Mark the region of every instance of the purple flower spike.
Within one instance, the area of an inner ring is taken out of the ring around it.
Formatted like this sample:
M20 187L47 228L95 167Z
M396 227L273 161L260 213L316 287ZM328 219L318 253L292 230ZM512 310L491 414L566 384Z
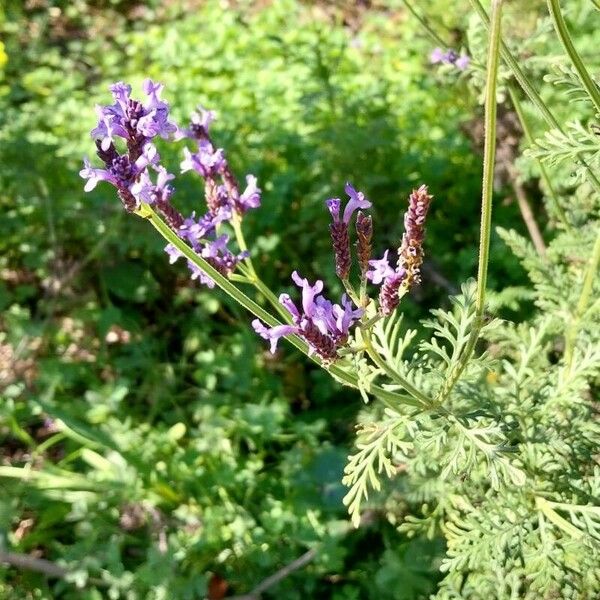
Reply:
M258 320L253 321L253 327L262 337L271 341L271 352L276 346L276 342L281 336L294 333L306 341L309 347L309 354L317 354L323 362L327 364L332 362L338 358L338 349L346 343L351 329L365 312L360 308L354 309L350 300L344 295L342 299L342 305L334 304L323 296L318 294L322 291L323 285L319 279L313 286L294 271L292 278L297 285L302 289L302 313L287 294L282 294L279 300L292 317L293 325L281 325L270 329Z
M270 341L270 349L271 353L275 353L278 341L281 337L295 333L296 333L296 327L288 325L281 325L270 328L268 328L258 319L252 320L252 325L255 331L264 339Z
M381 284L384 279L394 274L394 270L390 265L388 259L389 250L386 250L383 257L377 260L369 260L369 265L373 268L367 272L366 276L373 284L377 285Z
M380 310L383 315L386 316L390 315L399 303L399 290L405 279L406 273L403 269L395 271L385 279L380 291L379 300Z
M409 198L409 207L405 214L404 221L405 232L404 232L401 246L398 251L398 268L404 268L406 271L406 282L408 286L420 282L420 267L423 261L423 244L425 231L424 226L429 207L433 197L429 193L426 185L421 185L418 189L413 190Z
M351 218L354 212L359 209L366 209L371 208L371 204L364 196L363 192L357 192L350 183L346 183L345 190L350 199L345 208L344 211L342 220L346 225L349 224Z

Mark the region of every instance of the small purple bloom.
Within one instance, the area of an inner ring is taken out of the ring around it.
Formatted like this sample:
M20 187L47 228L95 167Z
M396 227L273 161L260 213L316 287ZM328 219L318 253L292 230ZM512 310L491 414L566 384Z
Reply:
M437 64L443 61L445 54L441 47L437 47L431 52L430 57L430 63L433 64Z
M271 353L275 353L278 341L281 337L292 334L297 333L297 328L290 325L279 325L268 329L259 319L252 320L252 325L255 331L264 339L270 341L270 349Z
M292 278L295 284L302 289L302 303L304 312L306 316L310 317L314 314L315 306L314 300L315 296L321 292L323 288L323 282L318 279L312 287L306 278L301 278L297 271L292 272Z
M261 203L261 191L257 184L257 178L253 175L250 174L246 176L247 187L241 195L240 195L238 203L242 211L245 212L251 208L258 208Z
M207 133L211 124L216 118L216 114L214 111L206 109L203 106L199 105L196 112L193 113L191 120L192 124L203 128Z
M168 254L169 258L169 262L170 264L174 264L177 260L183 256L179 250L173 245L172 244L168 244L164 249L167 254Z
M345 190L350 199L344 210L342 221L346 224L348 224L354 212L359 209L364 209L371 208L371 204L364 196L363 192L357 192L350 183L346 183Z
M202 284L206 285L210 289L214 288L215 284L213 280L209 276L205 274L203 270L199 268L196 264L188 260L187 263L188 267L191 272L191 279L194 280L198 279Z
M300 323L301 317L297 307L288 294L282 293L279 297L279 301L290 314L292 317L295 323Z
M339 215L341 204L341 200L338 198L331 198L326 201L326 205L329 211L332 216L334 223L339 223L340 219Z
M81 177L88 180L84 187L84 191L88 192L94 189L99 181L107 181L116 186L116 179L107 169L93 168L87 157L84 157L84 168L78 173Z
M388 259L389 250L386 250L383 257L377 260L369 260L369 265L373 268L367 272L366 276L373 284L377 285L381 284L383 280L393 274L394 270L390 265Z
M333 312L336 319L336 326L341 335L347 335L352 324L357 320L361 318L364 313L362 308L353 309L352 301L344 294L341 301L341 306L337 304L333 306Z
M204 178L213 177L219 173L225 165L223 150L219 149L215 150L210 142L201 139L197 153L191 153L189 149L184 148L184 153L185 159L180 163L182 173L192 170L196 171Z
M470 63L470 56L463 54L459 56L457 52L452 49L445 51L438 47L433 50L430 55L430 64L438 64L440 63L448 65L453 65L461 71L466 69Z
M462 71L463 70L467 69L470 63L470 57L466 55L462 54L454 63L457 68Z

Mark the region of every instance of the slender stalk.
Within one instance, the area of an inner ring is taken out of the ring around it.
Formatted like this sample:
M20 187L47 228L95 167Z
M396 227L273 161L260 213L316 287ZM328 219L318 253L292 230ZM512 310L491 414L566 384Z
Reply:
M564 131L541 97L529 81L517 61L504 42L501 41L500 50L503 61L508 65L517 81L529 99L536 107L549 127L557 129L559 132L564 133ZM596 193L600 194L600 181L585 160L581 159L579 160L586 170L587 176ZM490 20L485 10L479 0L470 0L472 5L486 26L490 27Z
M402 0L406 7L419 22L428 34L434 39L436 43L445 48L449 46L437 33L429 24L425 17L417 12L416 10L408 0Z
M597 84L591 77L573 43L561 10L559 0L548 0L548 7L556 32L580 79L596 109L596 113L600 114L600 91ZM585 275L580 297L576 307L572 323L568 329L565 338L565 362L569 371L572 366L575 343L582 319L589 303L594 281L600 261L600 229L599 229Z
M467 343L458 363L451 373L447 381L440 391L437 402L442 403L449 394L460 377L470 359L473 352L483 324L489 255L490 240L496 142L497 104L496 100L499 53L501 38L501 22L502 0L492 0L490 38L487 61L487 72L485 102L485 129L481 219L478 269L475 308L475 319Z
M546 256L546 247L538 225L533 213L522 184L520 183L517 170L513 165L509 165L508 169L512 187L515 194L520 211L532 242L538 254L543 258Z
M250 283L263 295L278 312L285 322L291 323L291 316L280 303L275 295L264 283L257 274L250 255L244 261L244 265L247 270L247 276ZM232 224L237 243L242 252L248 252L248 248L245 239L241 225L241 217L235 213L232 219Z
M270 326L276 326L281 324L278 320L240 290L229 280L211 266L205 259L198 255L182 240L177 236L149 205L143 204L139 210L138 215L149 220L155 229L184 256L202 270L225 292L250 312ZM285 338L299 350L326 370L340 382L358 389L358 378L337 365L323 365L315 356L310 354L308 345L296 335L290 335ZM366 386L367 391L389 407L395 410L402 405L408 405L422 408L421 402L412 397L388 391L374 384L370 384Z
M363 339L366 351L377 367L379 367L392 381L401 386L412 396L419 400L423 405L423 407L429 409L433 407L434 401L414 386L386 363L375 349L372 343L368 332L363 332Z
M492 206L496 144L497 106L497 78L499 62L499 47L501 39L501 22L502 0L493 0L492 7L490 41L488 53L485 105L485 130L481 222L478 271L477 282L476 308L477 322L483 317L487 278L491 229Z
M560 125L535 89L531 84L518 63L506 45L502 40L500 47L500 51L503 61L508 65L519 84L530 100L537 108L548 125L554 128L560 128ZM490 19L479 0L471 0L471 4L487 27L490 28Z
M577 72L582 84L585 88L590 98L596 107L596 111L600 114L600 91L597 85L590 75L585 66L572 41L565 21L558 0L548 0L548 8L553 20L554 26L558 36L564 48Z
M600 229L599 229L591 256L585 273L584 280L579 300L577 304L571 325L568 329L565 338L565 362L569 371L572 366L575 342L579 331L581 321L586 311L592 293L594 280L597 273L600 262Z
M544 164L540 159L536 159L540 171L540 175L547 189L547 193L551 200L553 209L565 229L569 230L571 227L552 184L546 168ZM533 145L534 141L529 124L525 116L521 102L513 85L509 85L508 89L511 101L519 120L526 140L529 146Z

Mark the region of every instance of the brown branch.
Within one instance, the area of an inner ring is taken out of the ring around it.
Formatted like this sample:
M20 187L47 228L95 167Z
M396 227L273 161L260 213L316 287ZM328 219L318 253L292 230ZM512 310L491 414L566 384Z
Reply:
M15 568L33 571L44 574L48 577L63 579L72 572L68 569L48 560L34 557L26 554L13 553L0 550L0 563L6 564ZM107 587L108 583L100 579L94 578L88 578L88 582L94 585Z
M546 253L546 247L542 236L532 211L522 184L520 182L515 168L511 166L509 170L510 181L514 191L521 214L527 228L530 237L536 250L541 257L545 257Z
M317 554L317 550L313 548L306 552L298 558L282 568L278 571L265 579L255 587L252 591L247 594L227 597L225 600L260 600L261 595L268 589L275 585L295 571L302 568L314 559Z

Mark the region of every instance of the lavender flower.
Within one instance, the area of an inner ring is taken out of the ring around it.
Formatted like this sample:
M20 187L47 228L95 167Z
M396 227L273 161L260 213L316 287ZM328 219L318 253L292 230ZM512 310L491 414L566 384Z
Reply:
M282 325L271 328L267 328L259 319L255 319L252 324L256 332L264 338L270 341L271 347L271 352L275 352L278 340L285 335L296 334L308 343L310 352L316 354L326 363L334 361L338 356L338 349L346 343L351 329L356 322L363 314L363 309L355 309L351 301L344 295L339 305L333 303L320 294L323 289L323 281L317 280L313 285L306 279L300 277L295 270L291 279L302 289L302 310L300 310L287 294L281 294L279 301L289 313L293 321L293 325Z
M179 139L186 134L170 121L168 104L161 99L163 86L148 79L142 86L147 98L143 103L131 98L131 86L119 82L110 87L115 104L97 107L98 123L91 133L96 141L98 157L104 162L105 169L93 167L86 158L80 174L87 182L84 189L89 192L101 181L106 181L115 186L126 209L133 213L142 203L153 205L172 230L221 274L228 275L236 268L237 264L247 256L246 252L236 255L227 248L228 236L216 237L216 225L231 218L233 206L227 188L227 180L231 178L222 148L215 150L208 136L208 128L215 115L202 109L192 117L192 124L188 134L198 141L198 152L193 154L186 149L182 170L196 170L212 184L206 188L210 190L212 203L207 214L197 219L194 214L186 219L170 202L175 189L168 183L175 178L159 163L160 158L152 140L158 136L168 139ZM258 205L260 192L254 179L248 179L249 187L243 200L248 207ZM211 288L215 283L193 263L188 261L192 279L198 279ZM165 249L172 264L183 255L170 243ZM121 154L117 147L118 137L123 139L126 152ZM217 178L223 172L223 185L218 184Z
M181 164L182 172L194 170L204 179L206 203L210 211L216 213L219 208L227 207L233 217L234 212L241 216L250 209L260 207L261 191L258 187L256 177L247 174L247 189L240 195L238 183L229 166L222 148L215 149L209 133L209 127L215 118L215 113L200 106L198 112L194 113L189 128L185 129L179 129L176 135L177 140L186 137L196 141L198 148L198 152L192 153L188 148L184 149L185 157Z
M371 243L373 231L372 219L370 215L365 215L362 211L358 211L356 222L357 244L357 253L358 261L361 272L361 278L364 280L367 275L369 267L369 261L371 254Z
M391 269L388 260L388 251L386 251L382 259L370 261L370 265L374 268L367 273L367 277L374 283L383 283L379 296L379 303L381 314L388 316L399 304L401 288L407 290L413 285L420 282L420 267L423 261L424 224L432 198L426 185L422 185L418 189L413 190L409 198L409 206L404 218L404 232L401 245L398 251L398 259L396 269Z
M414 283L420 283L420 267L423 261L423 253L424 227L425 221L432 197L429 193L426 185L421 185L418 189L413 190L409 198L409 206L404 218L404 223L405 231L403 235L401 246L398 251L398 268L402 268L406 270L406 282L409 287Z
M467 54L458 55L457 52L451 49L445 51L438 47L430 53L430 64L445 64L454 66L461 71L466 69L470 63L470 58Z
M379 298L379 305L381 314L388 317L399 304L400 296L399 292L401 286L405 281L405 273L402 269L397 271L393 271L390 275L386 277L381 288Z
M351 265L351 259L349 235L349 224L354 212L359 209L366 209L371 207L371 203L365 198L363 192L358 192L352 187L350 183L346 183L345 190L350 198L344 210L342 218L340 219L341 200L337 198L327 200L326 205L332 217L333 221L330 225L330 230L334 252L336 269L336 273L340 279L345 280L348 278Z
M222 170L226 164L223 149L214 149L211 143L205 139L201 139L198 145L198 152L192 154L188 148L184 148L184 159L181 163L181 172L184 173L190 170L194 170L200 174L203 178L215 178Z

